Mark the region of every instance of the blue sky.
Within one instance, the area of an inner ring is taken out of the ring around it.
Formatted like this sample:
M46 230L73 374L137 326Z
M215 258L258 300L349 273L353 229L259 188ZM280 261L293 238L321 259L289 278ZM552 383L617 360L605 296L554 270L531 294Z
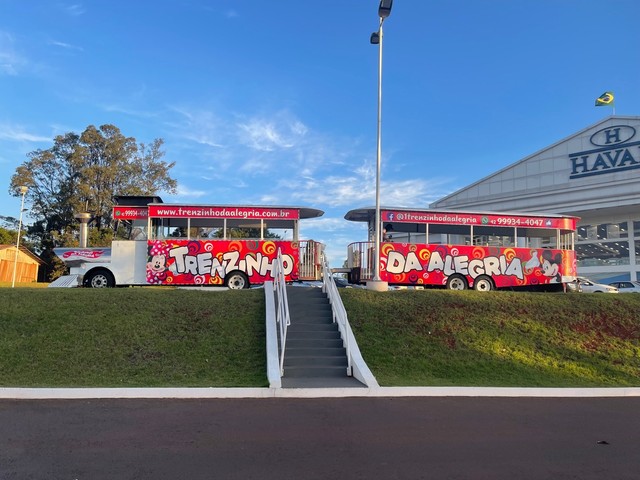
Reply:
M218 0L128 1L0 0L0 175L6 188L0 188L0 215L18 217L20 200L8 194L9 180L28 152L52 146L54 135L82 131L89 125L113 124L140 142L165 139L166 160L177 162L171 173L178 181L179 195L161 194L166 202L301 205L324 209L325 217L304 223L302 236L325 242L332 265L342 264L348 242L366 240L366 228L342 219L347 210L375 204L375 178L378 50L368 39L378 27L377 0ZM427 207L430 202L484 177L613 113L610 107L594 107L595 98L608 89L616 94L616 115L640 115L640 65L638 61L640 4L637 0L396 0L384 28L382 144L382 203L391 206Z

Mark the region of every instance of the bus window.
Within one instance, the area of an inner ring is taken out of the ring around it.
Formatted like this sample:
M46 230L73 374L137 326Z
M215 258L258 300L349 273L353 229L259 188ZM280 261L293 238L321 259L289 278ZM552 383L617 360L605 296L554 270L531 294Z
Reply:
M511 227L489 226L474 226L473 231L474 236L473 243L475 245L491 246L506 247L515 246L515 230Z
M132 221L126 221L118 222L115 232L114 238L128 240L147 240L147 224L146 220L134 220Z
M131 233L129 237L130 240L147 240L146 224L144 227L140 226L135 226L131 229Z
M452 244L471 245L471 227L467 225L433 224L429 224L429 243L442 244Z
M275 220L270 220L268 221L263 221L264 227L264 234L265 238L285 240L292 241L293 239L294 230L293 226L290 222L286 222Z
M562 230L560 234L560 244L559 248L565 250L574 250L574 232Z
M558 248L558 231L555 229L520 228L519 228L518 229L518 246L529 248Z
M232 219L227 219L227 227L226 234L227 238L265 239L262 228L262 224L260 220Z
M180 218L166 218L160 219L155 217L152 221L153 238L158 239L181 238L188 238L187 220Z
M392 223L385 223L383 226L383 241L396 242L416 244L426 243L426 225L422 224Z
M198 218L191 218L189 221L189 239L207 239L222 238L223 236L224 221L220 219Z

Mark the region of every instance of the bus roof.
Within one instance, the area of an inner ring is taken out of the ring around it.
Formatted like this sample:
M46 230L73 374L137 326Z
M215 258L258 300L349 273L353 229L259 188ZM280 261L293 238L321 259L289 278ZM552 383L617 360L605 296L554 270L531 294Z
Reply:
M437 214L448 215L455 214L462 215L466 214L473 215L486 215L493 216L498 215L502 217L526 217L541 218L564 219L572 219L577 222L580 218L574 216L550 213L536 212L507 212L464 210L440 209L435 210L433 209L408 208L404 207L386 207L380 207L380 211L407 212L411 212L429 214ZM375 214L375 207L366 207L351 210L345 214L344 218L350 221L365 222L369 222Z
M117 195L113 197L113 199L116 205L123 206L146 206L152 203L163 203L162 197L156 196L145 196L123 195Z

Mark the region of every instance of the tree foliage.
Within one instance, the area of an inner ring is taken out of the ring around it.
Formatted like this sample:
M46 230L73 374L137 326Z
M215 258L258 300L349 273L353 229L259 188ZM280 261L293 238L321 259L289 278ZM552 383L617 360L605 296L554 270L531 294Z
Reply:
M164 153L161 149L163 141L159 139L154 140L151 145L137 144L135 138L125 136L114 125L104 125L98 128L90 124L80 136L72 132L55 137L53 146L45 150L39 149L28 154L29 160L18 167L11 180L10 191L15 195L17 186L24 185L30 187L25 199L31 204L31 217L45 223L47 230L59 230L76 223L74 215L85 210L93 214L95 221L94 225L99 229L111 222L112 196L117 195L153 195L161 191L175 193L177 182L169 176L169 171L175 164L162 161Z
M15 232L2 227L0 227L0 244L3 245L11 244L15 244L17 239L17 231Z
M115 125L103 125L98 128L90 124L80 135L71 132L55 137L53 146L47 149L38 149L28 154L28 160L19 166L10 181L10 193L17 196L17 187L23 185L29 187L24 202L30 206L29 215L35 222L28 230L31 237L37 239L41 251L50 249L55 245L65 245L71 243L78 225L75 215L81 212L90 212L93 218L90 230L97 229L93 234L100 243L108 241L110 237L103 231L112 225L113 195L155 195L160 192L175 193L178 182L168 174L174 163L163 162L162 139L156 139L151 144L137 143L136 138L124 136Z

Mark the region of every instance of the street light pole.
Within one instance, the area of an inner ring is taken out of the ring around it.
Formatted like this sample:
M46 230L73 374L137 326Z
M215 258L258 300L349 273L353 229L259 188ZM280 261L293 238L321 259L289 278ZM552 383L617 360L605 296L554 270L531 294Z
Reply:
M18 189L22 196L20 212L19 219L19 225L16 244L16 251L14 260L14 264L12 284L12 288L15 288L16 276L20 242L21 230L23 214L25 194L29 191L27 186L19 186Z
M382 71L383 49L383 25L384 21L390 14L392 6L393 0L381 0L378 11L379 19L379 30L371 34L370 43L378 45L378 98L377 121L377 137L376 182L375 217L375 226L373 280L366 285L369 289L382 291L387 289L387 282L382 282L380 275L380 254L381 232L380 191L381 161L381 128L382 106Z

